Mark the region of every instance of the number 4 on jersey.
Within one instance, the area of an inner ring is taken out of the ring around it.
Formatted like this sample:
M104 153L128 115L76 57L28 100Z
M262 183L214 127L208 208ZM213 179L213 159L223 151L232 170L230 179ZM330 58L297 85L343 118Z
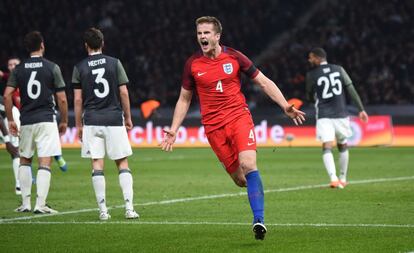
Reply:
M217 83L216 88L217 91L223 92L223 89L221 80L220 79Z

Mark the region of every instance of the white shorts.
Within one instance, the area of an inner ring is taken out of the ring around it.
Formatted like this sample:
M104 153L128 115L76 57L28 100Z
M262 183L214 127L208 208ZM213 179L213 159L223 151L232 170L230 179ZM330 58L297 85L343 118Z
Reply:
M131 146L129 142L128 135L125 126L83 126L82 147L81 155L84 158L101 159L105 157L105 151L111 160L117 160L132 155L132 151Z
M352 137L352 132L349 117L345 118L322 118L317 120L316 125L316 131L317 139L323 143L328 142L334 141L336 139L339 144L343 144L347 142L347 138Z
M9 132L10 142L13 146L18 147L19 145L19 138L20 137L11 135L9 130L7 118L4 118L4 123L8 132ZM17 126L19 132L20 128L20 113L18 109L17 109L14 105L12 109L13 119ZM3 135L0 130L0 144L3 144L4 142Z
M37 149L37 153L38 157L50 157L58 155L61 155L61 147L60 138L56 122L43 122L35 124L21 126L20 131L20 156L27 158L31 158L34 154L35 148Z

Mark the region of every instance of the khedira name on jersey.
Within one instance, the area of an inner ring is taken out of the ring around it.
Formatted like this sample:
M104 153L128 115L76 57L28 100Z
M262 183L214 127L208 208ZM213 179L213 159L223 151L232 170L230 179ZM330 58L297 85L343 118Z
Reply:
M27 68L39 68L43 67L43 63L41 62L35 62L31 63L25 63L24 67Z

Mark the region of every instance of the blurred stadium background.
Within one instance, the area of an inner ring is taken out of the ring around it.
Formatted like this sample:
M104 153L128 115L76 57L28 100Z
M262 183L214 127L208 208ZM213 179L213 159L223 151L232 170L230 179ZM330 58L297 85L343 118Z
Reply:
M241 0L212 1L188 0L154 1L147 0L133 1L55 1L49 0L29 1L1 0L0 5L0 45L0 66L2 71L7 71L7 60L10 56L27 57L22 43L23 37L28 31L36 29L43 33L46 43L46 57L60 65L67 85L67 94L72 111L70 123L73 127L73 93L71 87L72 66L85 56L82 38L83 31L90 26L96 26L103 30L105 37L105 53L120 58L124 65L130 80L129 89L135 127L131 134L131 141L134 146L155 146L161 137L161 128L169 124L180 87L181 74L185 60L197 49L194 20L203 14L219 17L224 27L222 43L242 51L253 60L260 70L276 82L288 99L297 98L304 102L302 109L309 115L305 127L296 128L266 96L248 80L244 80L243 89L258 128L258 143L262 146L314 146L319 144L313 139L314 107L305 100L304 76L309 67L307 63L307 51L316 45L327 49L329 62L343 65L350 75L363 101L370 116L380 115L387 117L372 118L370 125L361 125L356 119L353 126L355 134L351 142L355 145L376 146L383 145L414 146L414 25L414 2L410 0L349 0L339 1L317 0L259 0L255 1ZM197 102L195 98L177 144L207 146L200 124ZM78 146L74 127L63 138L64 146ZM160 103L156 110L143 113L141 105L148 100L154 100ZM354 115L357 109L350 104L349 109ZM5 85L3 81L0 86L2 91Z

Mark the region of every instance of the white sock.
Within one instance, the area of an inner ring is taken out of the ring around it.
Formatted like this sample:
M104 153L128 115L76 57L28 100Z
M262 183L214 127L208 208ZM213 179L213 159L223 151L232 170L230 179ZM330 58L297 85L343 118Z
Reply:
M133 181L131 173L129 169L120 169L119 172L119 184L120 184L125 202L125 206L126 210L134 210L133 205Z
M92 180L96 198L98 205L99 208L101 212L107 212L106 199L106 186L104 174L102 170L94 170L92 176Z
M333 151L326 149L328 150L324 150L323 157L323 161L326 169L331 181L337 181L338 179L336 175L336 171L334 159L332 152Z
M18 157L12 160L14 176L15 176L15 185L16 189L18 186L20 189L20 182L18 177L18 173L20 164L20 158Z
M20 165L18 175L19 180L22 194L21 193L22 199L22 205L26 207L30 207L31 209L31 197L32 177L32 173L31 166L29 165Z
M37 194L36 207L40 208L46 205L46 199L49 191L51 178L51 172L49 168L45 167L39 167L37 174L36 184L37 186Z
M349 160L349 152L347 148L345 151L341 152L339 152L339 158L340 172L339 179L344 182L346 182L347 173Z

